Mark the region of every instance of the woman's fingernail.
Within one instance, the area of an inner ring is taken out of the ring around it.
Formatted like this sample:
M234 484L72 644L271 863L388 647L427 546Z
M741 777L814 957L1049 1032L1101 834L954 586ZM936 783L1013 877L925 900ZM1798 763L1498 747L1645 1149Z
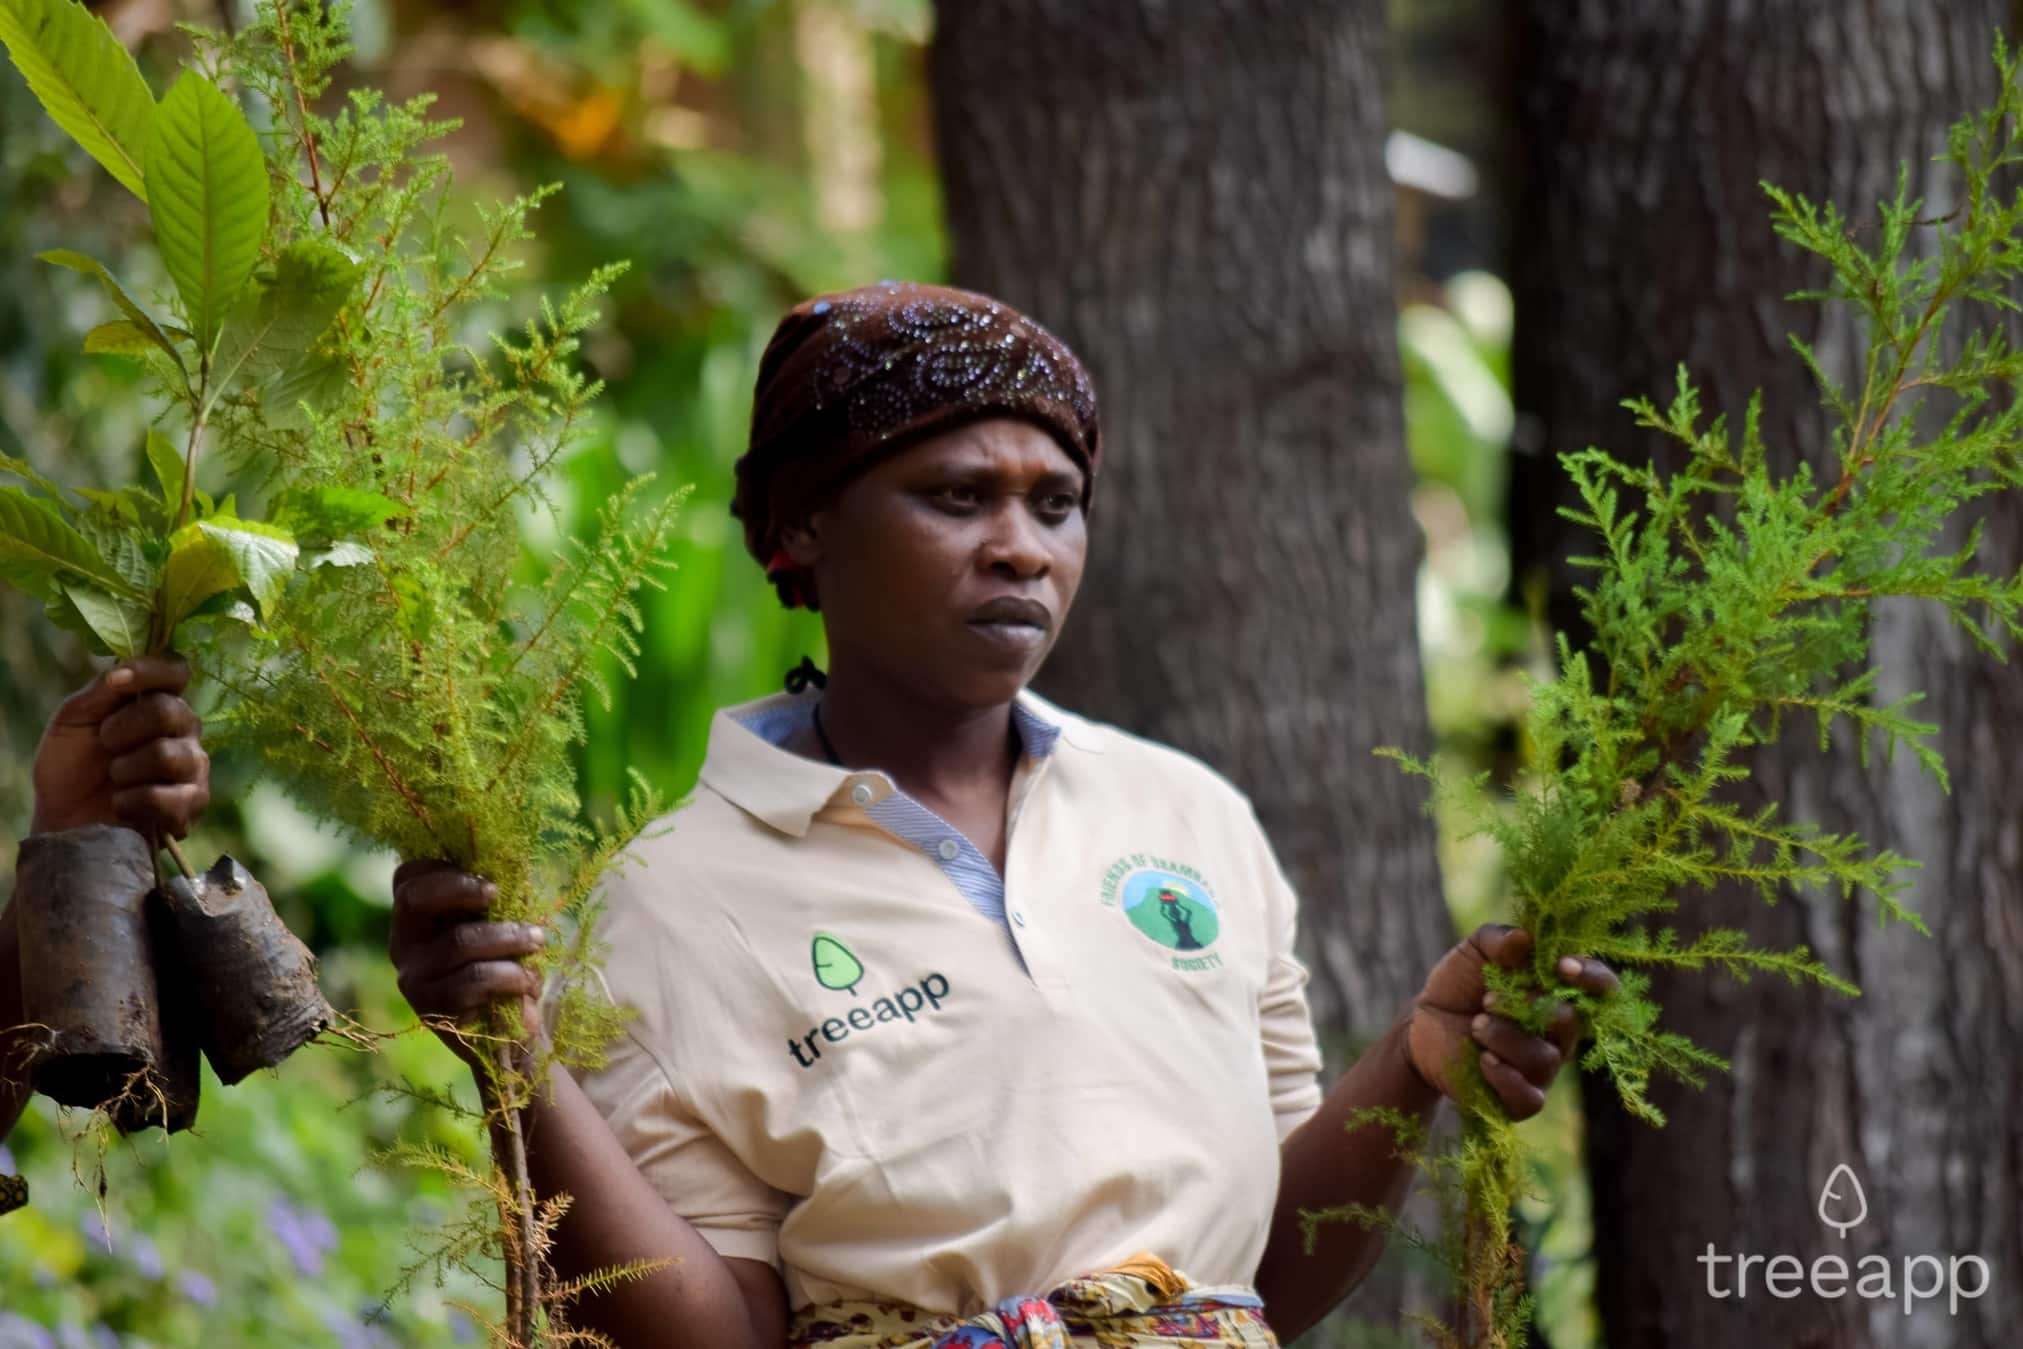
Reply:
M135 676L134 670L129 666L119 666L109 671L105 678L107 686L116 688L124 686L132 682Z
M1487 1029L1490 1023L1490 1019L1487 1013L1478 1013L1472 1019L1471 1024L1473 1029L1479 1032Z
M1583 969L1583 963L1578 957L1566 956L1561 958L1558 967L1561 973L1569 978L1578 977Z
M1484 1051L1481 1057L1481 1065L1485 1070L1492 1069L1502 1062L1493 1051Z
M544 929L538 926L533 926L528 929L529 940L537 946L545 946L546 935Z
M1497 995L1494 991L1485 993L1482 1002L1482 1007L1486 1010L1493 1009L1497 1003Z

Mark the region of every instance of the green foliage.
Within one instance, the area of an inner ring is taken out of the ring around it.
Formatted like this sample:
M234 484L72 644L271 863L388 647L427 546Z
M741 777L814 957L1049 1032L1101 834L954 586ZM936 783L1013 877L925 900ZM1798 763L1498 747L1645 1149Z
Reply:
M57 249L38 254L40 260L96 278L107 294L127 317L126 321L132 329L171 358L187 386L187 375L179 348L170 339L168 331L132 298L110 271L97 261L70 250ZM100 341L101 349L111 349L110 341ZM101 332L114 325L102 325L93 332ZM93 343L88 335L86 345L89 350ZM177 334L187 336L181 329ZM120 354L132 354L129 350Z
M132 57L101 19L68 0L0 0L0 40L53 120L135 195L146 197L143 167L155 105Z
M482 237L469 243L447 222L448 166L423 147L446 128L425 118L426 97L392 109L360 90L334 119L306 111L343 47L337 17L294 3L269 8L238 38L204 37L218 63L270 97L278 126L268 176L286 187L274 205L276 276L251 312L285 323L315 294L336 322L305 321L285 343L338 375L281 419L267 389L220 408L218 426L228 454L263 465L279 514L314 534L370 530L371 547L298 568L285 531L199 525L214 553L222 546L262 614L256 639L224 654L212 671L233 697L215 726L221 745L247 747L311 812L403 857L445 858L497 882L493 917L562 925L572 936L548 957L548 977L564 989L551 1041L535 1058L489 1057L487 1096L495 1123L506 1128L551 1061L592 1063L619 1024L616 1010L572 993L590 965L584 909L616 853L660 807L644 783L606 829L582 823L571 752L584 735L584 694L610 695L596 662L606 658L631 672L643 619L633 595L659 585L682 493L646 500L650 474L632 479L605 504L595 540L568 548L538 590L519 585L519 510L542 499L553 465L582 433L601 384L575 371L572 359L619 267L605 266L516 335L493 333L480 353L459 327L463 308L497 294L544 189L481 212ZM557 1211L500 1187L501 1210L521 1216L485 1248L507 1255L509 1286L541 1258ZM541 1333L527 1314L500 1332L515 1343ZM445 1255L471 1254L474 1232L450 1232ZM537 1306L559 1316L558 1289Z
M162 101L150 126L147 144L147 198L157 241L200 351L207 357L227 310L258 261L267 224L268 186L260 145L244 115L217 87L196 71L184 71Z
M608 829L582 823L570 752L583 737L583 690L609 697L597 661L633 668L643 619L633 594L659 584L682 493L645 504L641 475L608 502L595 543L574 549L532 596L519 587L519 509L540 499L553 464L580 434L600 384L576 372L571 360L619 266L605 266L516 337L493 333L482 355L457 327L467 306L497 294L546 188L483 213L484 237L473 247L448 223L448 166L424 145L448 127L425 119L426 96L394 108L359 90L336 119L308 108L344 51L342 10L282 0L236 38L190 30L204 65L263 93L278 130L265 153L243 114L204 74L185 70L155 114L147 143L146 193L157 243L179 296L193 363L100 265L79 257L58 260L99 277L129 317L92 345L175 358L162 389L189 414L189 450L150 436L145 459L161 490L88 493L73 525L64 496L37 474L44 497L9 489L8 576L47 598L51 614L122 654L159 647L187 618L236 618L251 636L202 643L203 668L234 695L215 725L224 744L246 746L312 810L403 856L448 858L499 883L497 918L578 919L602 873L658 805L643 783ZM501 1053L486 1085L493 1122L517 1136L517 1113L551 1061L593 1063L618 1025L618 1012L580 994L589 927L579 923L550 958L563 1012L540 1054ZM507 1257L511 1344L540 1343L569 1289L540 1294L535 1277L560 1206L536 1206L506 1175L487 1182L511 1221L485 1249ZM214 505L194 490L195 452L214 416L223 451L273 494L277 514L304 531L237 517L235 497Z
M427 1271L387 1297L427 1255L417 1236L473 1217L470 1197L441 1170L379 1165L381 1155L428 1150L465 1168L483 1167L484 1149L467 1074L426 1032L382 1042L373 1054L323 1050L296 1055L280 1068L225 1089L206 1068L196 1130L163 1143L157 1134L100 1150L110 1140L40 1097L8 1140L13 1162L0 1155L0 1171L18 1168L31 1182L31 1205L0 1222L0 1344L70 1343L91 1327L106 1326L131 1344L248 1346L269 1344L446 1346L477 1339L476 1318L461 1310L487 1295L483 1282L463 1271ZM322 980L375 1022L391 1021L403 1007L382 952L355 950L326 955Z
M0 37L52 118L149 205L157 246L179 294L185 326L157 320L100 262L68 249L45 252L43 260L95 278L125 317L97 326L85 338L85 350L155 361L162 390L188 418L188 444L181 452L151 428L144 453L160 491L158 499L140 487L76 490L88 506L76 509L54 482L11 458L0 465L42 493L3 488L9 538L0 550L0 578L42 600L50 621L88 637L95 649L124 658L167 648L187 618L267 619L302 551L283 528L237 519L234 507L221 510L195 488L196 457L212 410L242 378L282 379L294 374L355 287L356 270L343 252L314 240L274 248L269 237L269 173L257 136L237 106L201 73L186 70L157 108L132 59L102 24L70 0L10 0L0 11ZM253 604L201 606L236 592ZM248 286L265 249L273 262Z
M1899 899L1908 859L1783 816L1775 804L1745 813L1723 795L1748 776L1746 752L1780 739L1788 716L1814 721L1822 748L1839 729L1868 750L1906 747L1943 786L1946 771L1929 739L1936 728L1908 716L1919 695L1879 705L1867 638L1871 605L1889 596L1936 602L1982 651L2002 659L2004 639L2023 637L2023 579L1977 573L1978 526L1956 547L1945 546L1947 528L1976 497L2023 484L2023 360L2002 329L2022 262L2023 192L2004 200L1991 180L2023 159L2018 63L1999 42L2000 102L1952 128L1945 157L1961 177L1960 209L1927 221L1901 173L1871 250L1839 210L1765 184L1777 234L1821 258L1833 281L1807 298L1855 305L1868 330L1855 385L1836 385L1802 342L1792 346L1819 380L1838 474L1820 483L1805 466L1774 472L1754 399L1737 426L1706 415L1684 369L1670 405L1628 401L1639 426L1675 441L1685 463L1670 473L1590 449L1560 456L1582 502L1564 514L1595 532L1594 554L1574 559L1592 578L1576 591L1593 638L1579 651L1560 639L1558 678L1534 683L1525 725L1529 768L1521 789L1504 798L1393 753L1501 847L1519 923L1537 938L1529 969L1489 976L1500 1007L1537 1033L1557 1000L1577 1005L1594 1035L1582 1066L1608 1072L1627 1110L1662 1125L1646 1089L1655 1073L1698 1085L1719 1056L1662 1027L1643 967L1773 974L1854 994L1859 990L1805 950L1757 950L1739 931L1716 929L1684 941L1664 920L1688 895L1743 884L1769 902L1804 889L1874 897L1880 921L1925 926ZM1512 1127L1474 1076L1461 1151L1427 1166L1464 1215L1439 1245L1462 1282L1464 1323L1445 1343L1522 1344L1518 1268L1505 1217L1517 1195L1521 1161ZM1594 955L1624 970L1622 988L1604 1000L1568 989L1552 972L1565 954Z
M682 566L635 597L647 630L634 681L612 654L589 662L610 685L611 706L592 695L580 709L592 738L574 746L586 819L608 820L627 799L636 769L670 799L692 782L712 708L766 692L805 650L821 657L819 624L776 605L726 513L734 448L742 439L757 352L779 311L809 292L889 275L940 275L939 203L929 161L916 32L874 26L884 219L858 250L844 248L805 187L801 109L810 98L790 49L792 11L773 5L702 11L726 78L681 59L678 95L648 82L671 72L640 12L555 10L564 29L536 27L532 2L489 11L403 10L479 44L538 52L551 88L585 98L615 87L628 138L704 98L709 126L705 144L650 143L650 157L582 156L510 96L461 105L486 121L457 151L488 182L568 184L542 211L540 241L503 246L502 292L461 307L452 336L490 353L484 333L529 313L544 278L581 276L608 256L637 259L600 305L610 313L585 343L592 362L614 378L579 438L556 459L539 501L516 501L519 579L539 586L570 539L595 540L601 507L636 472L694 485L674 548ZM347 1052L319 1046L292 1060L269 1091L254 1081L205 1101L205 1114L246 1104L243 1127L138 1148L114 1178L108 1223L189 1243L235 1313L185 1306L171 1316L133 1301L135 1271L121 1258L93 1258L74 1268L47 1263L35 1237L0 1254L0 1304L56 1329L102 1321L166 1345L330 1338L303 1317L303 1297L341 1309L384 1294L438 1219L411 1212L407 1188L440 1180L359 1165L388 1140L360 1122L399 1107L430 1123L417 1139L454 1130L484 1171L472 1123L421 1098L338 1110L355 1089L303 1068ZM89 488L146 482L99 494L128 513L159 510L155 464L141 453L152 420L180 455L186 436L172 357L155 344L144 359L81 355L78 340L95 324L127 317L108 293L32 258L56 245L102 260L196 369L138 201L35 116L25 84L0 71L0 196L17 204L0 215L0 350L19 398L0 415L0 446L24 468ZM316 833L269 786L247 781L258 760L220 746L213 759L213 800L188 855L232 851L268 883L291 926L323 956L328 996L370 1025L397 1025L410 1016L393 995L356 1000L338 970L384 966L388 859ZM329 497L308 507L269 477L268 444L281 456L344 377L322 348L282 378L246 374L218 395L195 469L195 513L205 511L206 488L296 535L303 570L350 563L383 533L384 505L352 513ZM0 627L10 650L46 653L0 680L0 818L26 820L26 770L35 736L58 697L90 676L81 637L51 630L38 603L0 592ZM256 1221L275 1185L328 1211L344 1232L343 1250L308 1289ZM192 696L212 726L218 688L198 639L205 626L236 632L255 614L244 592L201 605L176 641L199 662ZM392 1339L417 1346L451 1341L428 1269L393 1301ZM332 83L340 90L386 83L385 6L361 0L351 24L361 48ZM383 1043L384 1076L448 1080L462 1071L429 1036ZM201 66L270 135L261 75L226 72L207 54ZM141 38L140 69L166 90L187 39L165 32ZM71 1187L59 1153L22 1157L46 1210ZM468 192L443 199L444 222L476 229ZM331 90L310 105L331 118L349 114L350 94ZM463 1275L453 1296L485 1302L485 1285ZM59 1304L31 1277L61 1268ZM302 203L274 185L274 211ZM274 261L264 254L241 304ZM878 26L884 4L858 11Z

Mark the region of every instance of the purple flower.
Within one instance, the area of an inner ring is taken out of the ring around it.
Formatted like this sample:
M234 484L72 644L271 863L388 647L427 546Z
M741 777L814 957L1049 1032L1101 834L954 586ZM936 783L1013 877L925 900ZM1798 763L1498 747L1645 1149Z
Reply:
M288 1254L299 1272L308 1277L320 1277L324 1267L324 1256L337 1246L337 1234L328 1217L319 1211L299 1209L284 1198L277 1197L270 1204L268 1212L269 1229Z
M0 1349L56 1349L56 1340L48 1329L12 1312L0 1311Z
M324 1323L336 1338L340 1349L377 1349L386 1342L379 1333L358 1322L352 1321L339 1312L333 1310L325 1314Z
M130 1240L128 1258L135 1270L150 1280L158 1280L164 1277L165 1267L160 1251L154 1242L143 1234L135 1231Z
M122 1349L122 1342L120 1336L110 1328L101 1324L92 1328L92 1341L95 1349Z
M109 1253L113 1248L110 1234L99 1212L94 1208L85 1211L80 1218L79 1223L80 1230L89 1242L99 1245Z
M452 1338L459 1343L473 1343L478 1337L477 1329L467 1314L458 1309L452 1308L448 1314L448 1325Z
M4 1143L0 1143L0 1173L14 1174L16 1167L15 1157Z
M218 1298L217 1288L211 1279L199 1271L192 1269L184 1269L177 1274L176 1286L180 1294L189 1301L207 1309L216 1306Z

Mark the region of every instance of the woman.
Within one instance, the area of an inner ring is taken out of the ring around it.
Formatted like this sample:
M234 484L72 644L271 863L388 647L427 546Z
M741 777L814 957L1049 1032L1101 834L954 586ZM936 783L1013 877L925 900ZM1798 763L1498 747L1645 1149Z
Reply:
M577 1082L558 1076L531 1129L536 1187L575 1196L556 1256L563 1273L672 1257L668 1270L585 1304L578 1315L624 1344L924 1346L1204 1343L1265 1346L1297 1335L1349 1291L1380 1252L1381 1235L1333 1224L1313 1257L1301 1254L1298 1211L1354 1201L1396 1208L1411 1179L1381 1129L1344 1130L1349 1113L1376 1104L1430 1118L1468 1047L1512 1115L1529 1116L1579 1034L1571 1014L1544 1040L1484 1011L1483 962L1517 965L1530 949L1524 932L1487 926L1449 952L1386 1034L1325 1097L1294 939L1296 902L1244 797L1197 760L1057 708L1027 690L1071 610L1086 557L1088 509L1101 458L1096 399L1079 361L1044 329L998 302L960 290L892 283L805 302L784 319L763 358L734 508L784 602L820 609L831 656L826 680L804 662L784 693L717 713L695 798L635 843L607 883L605 979L612 997L639 1013L603 1068ZM494 997L537 993L517 959L539 948L540 933L482 921L485 883L436 863L407 863L397 875L394 956L408 1000L429 1017L468 1020ZM1597 962L1569 961L1562 975L1597 994L1615 981Z

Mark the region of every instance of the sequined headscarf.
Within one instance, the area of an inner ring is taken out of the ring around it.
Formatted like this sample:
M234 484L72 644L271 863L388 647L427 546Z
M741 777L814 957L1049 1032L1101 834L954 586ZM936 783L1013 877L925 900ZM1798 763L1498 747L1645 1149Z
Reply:
M1042 326L1000 301L969 291L923 283L886 283L808 299L783 317L762 358L756 382L749 447L737 463L732 513L743 522L748 549L765 567L786 606L814 605L807 582L782 549L779 528L818 505L880 458L923 435L996 414L1027 419L1049 430L1085 472L1083 507L1088 507L1100 454L1097 401L1091 380L1075 354Z

